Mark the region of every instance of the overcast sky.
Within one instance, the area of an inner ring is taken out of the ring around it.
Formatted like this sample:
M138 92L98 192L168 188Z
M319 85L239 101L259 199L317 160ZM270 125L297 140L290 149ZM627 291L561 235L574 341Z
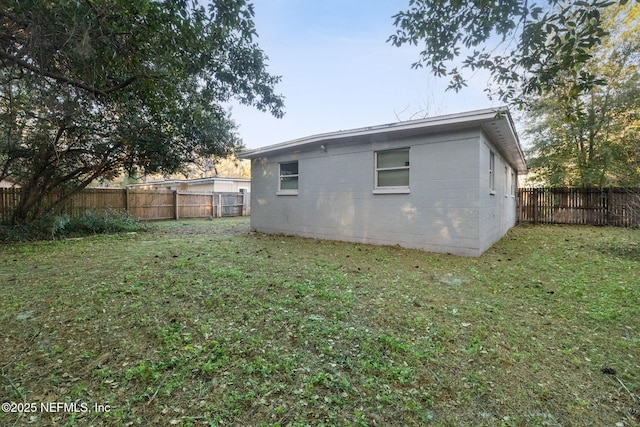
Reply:
M282 76L282 81L275 90L285 96L286 117L279 119L246 106L232 105L232 115L239 127L239 132L247 148L256 148L321 133L391 123L398 121L499 106L499 101L490 101L483 91L488 84L486 75L476 74L462 92L445 91L447 80L434 78L425 70L413 70L410 65L418 59L419 47L395 47L385 41L395 30L391 16L408 6L407 0L253 0L258 42L269 58L268 72Z

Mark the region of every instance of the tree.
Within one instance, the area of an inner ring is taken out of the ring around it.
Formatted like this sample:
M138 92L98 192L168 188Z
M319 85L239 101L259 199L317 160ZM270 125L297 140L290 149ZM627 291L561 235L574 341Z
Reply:
M408 9L393 16L397 31L388 39L394 46L411 45L424 45L419 60L413 64L414 68L427 66L434 75L450 78L449 88L457 91L466 85L461 69L484 69L489 71L497 87L488 90L503 101L521 106L529 95L549 93L565 82L562 76L564 71L579 69L593 57L593 47L600 45L607 34L600 13L616 4L625 5L629 0L592 0L570 1L550 0L543 6L528 0L458 0L447 2L439 0L410 0ZM595 86L605 84L603 76L583 68L564 95L574 99ZM463 61L458 58L462 55L467 55Z
M565 70L557 76L558 85L549 94L531 97L528 103L529 126L528 133L533 143L528 155L530 168L534 174L534 179L547 185L556 186L596 187L613 186L640 186L640 41L637 36L640 31L640 4L613 7L603 14L603 26L609 33L598 49L589 52L591 59L578 68ZM605 84L591 88L589 92L576 97L566 94L583 72L604 76Z
M252 5L243 0L212 0L204 7L196 0L69 0L0 0L0 179L8 176L21 181L23 196L13 215L13 223L25 223L35 220L99 177L110 178L124 171L134 171L171 173L179 170L192 159L210 156L225 157L242 145L235 132L235 125L222 105L233 98L279 117L283 115L283 98L273 92L279 78L266 73L266 57L255 42Z

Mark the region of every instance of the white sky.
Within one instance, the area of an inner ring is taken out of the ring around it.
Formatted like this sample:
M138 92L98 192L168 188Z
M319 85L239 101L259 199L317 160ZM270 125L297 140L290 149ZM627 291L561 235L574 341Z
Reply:
M357 128L444 114L454 113L498 106L500 101L490 101L483 91L489 82L486 75L475 74L468 83L469 87L458 93L445 90L448 80L432 77L426 69L414 70L410 65L418 59L419 47L395 47L385 41L395 32L392 15L407 8L408 0L253 0L255 11L255 24L259 37L257 41L268 57L268 73L283 76L275 91L285 96L285 118L279 119L250 107L233 104L232 114L246 147L251 149L321 133Z

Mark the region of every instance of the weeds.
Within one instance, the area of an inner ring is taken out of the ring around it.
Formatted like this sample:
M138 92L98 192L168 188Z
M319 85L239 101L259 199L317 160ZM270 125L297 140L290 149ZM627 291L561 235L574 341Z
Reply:
M91 210L78 217L73 218L66 214L58 215L48 215L39 220L27 225L16 225L12 226L0 224L0 242L11 242L49 240L98 234L141 231L146 228L138 220L127 213L110 210L97 211Z

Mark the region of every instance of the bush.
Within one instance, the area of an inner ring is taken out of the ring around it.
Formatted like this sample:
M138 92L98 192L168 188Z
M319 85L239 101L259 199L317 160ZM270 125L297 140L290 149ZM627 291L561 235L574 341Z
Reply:
M96 211L96 210L86 212L78 218L71 218L68 214L56 215L48 215L37 221L29 224L12 226L6 225L0 225L0 241L8 242L15 241L51 240L61 238L97 234L140 231L145 228L141 222L127 213L113 210Z
M138 231L143 228L140 222L135 218L125 212L120 212L112 210L106 210L104 211L89 211L80 217L72 219L63 227L67 232L72 235L100 234L105 233L130 232Z

